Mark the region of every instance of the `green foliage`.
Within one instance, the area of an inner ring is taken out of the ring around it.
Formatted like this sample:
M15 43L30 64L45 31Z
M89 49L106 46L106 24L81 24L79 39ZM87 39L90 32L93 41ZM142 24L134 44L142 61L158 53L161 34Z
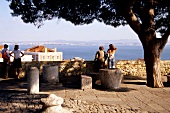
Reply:
M96 19L100 22L104 22L106 25L110 25L116 27L122 25L126 25L127 23L123 16L122 17L123 9L126 7L130 4L131 4L130 8L132 8L133 12L137 17L141 24L145 22L145 28L147 24L147 20L149 24L149 20L146 15L146 11L149 4L154 10L154 29L158 32L163 33L167 30L170 25L170 4L169 0L136 0L138 1L132 0L6 0L10 2L10 7L13 11L12 16L21 16L21 19L26 23L32 23L38 26L39 27L44 24L42 23L47 20L51 20L56 18L58 19L62 18L75 24L76 25L90 24L91 23ZM152 3L150 2L148 1L152 1ZM135 2L132 4L130 3Z

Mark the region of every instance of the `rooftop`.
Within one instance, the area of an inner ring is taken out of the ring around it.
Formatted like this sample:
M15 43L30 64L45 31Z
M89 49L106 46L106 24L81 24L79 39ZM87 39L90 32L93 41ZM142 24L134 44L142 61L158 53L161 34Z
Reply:
M41 45L37 46L35 46L31 48L29 48L23 51L30 52L45 52L45 48L47 48L47 52L53 52L55 51L51 49Z

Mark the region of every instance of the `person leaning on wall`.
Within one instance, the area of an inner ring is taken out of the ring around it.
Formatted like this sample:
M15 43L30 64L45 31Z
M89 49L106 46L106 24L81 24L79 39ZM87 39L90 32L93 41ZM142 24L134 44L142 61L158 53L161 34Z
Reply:
M108 68L111 69L115 68L115 53L117 49L118 48L114 48L116 47L112 44L111 45L110 43L109 48L107 52L108 56Z
M20 49L19 51L19 45L15 45L14 48L14 49L10 54L10 56L14 57L13 65L15 70L16 78L19 79L20 79L20 72L22 68L21 57L25 56L24 55L23 51L22 53ZM12 56L12 54L13 54L13 55Z
M3 76L5 79L8 78L8 73L10 62L10 57L9 53L8 46L7 44L4 44L4 49L1 51L3 60L3 70L2 68L3 72L2 70Z
M104 51L104 47L102 46L100 46L98 51L96 52L94 62L95 60L95 69L98 73L99 69L104 68L105 68L106 52Z

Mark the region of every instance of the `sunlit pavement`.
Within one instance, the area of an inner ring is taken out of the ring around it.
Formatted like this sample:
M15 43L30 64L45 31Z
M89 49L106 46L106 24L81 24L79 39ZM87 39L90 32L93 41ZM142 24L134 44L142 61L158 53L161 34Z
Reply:
M98 104L103 105L101 109L105 110L104 105L113 106L118 106L122 108L135 109L140 111L165 113L169 113L170 111L170 88L169 84L166 83L165 87L163 88L150 88L145 85L146 81L144 80L124 80L119 89L110 90L104 89L99 86L94 87L96 88L86 90L82 90L78 88L68 87L64 87L59 83L55 84L45 83L40 83L40 92L39 94L29 95L27 93L27 81L23 80L7 79L0 78L0 113L2 112L13 113L19 112L28 113L26 112L31 113L35 112L36 113L41 112L42 108L42 104L40 101L41 98L46 98L48 94L52 93L56 95L65 99L79 100ZM135 112L135 110L132 111ZM112 111L111 109L110 112Z

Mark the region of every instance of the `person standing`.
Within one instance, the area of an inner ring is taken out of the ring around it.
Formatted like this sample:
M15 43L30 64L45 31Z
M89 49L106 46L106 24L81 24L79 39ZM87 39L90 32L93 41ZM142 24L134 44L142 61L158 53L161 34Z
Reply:
M21 58L22 56L23 58L24 54L24 53L20 51L22 50L19 50L19 45L16 45L15 44L14 49L10 54L10 56L15 57L14 58L13 65L14 67L17 79L20 79L20 72L22 67ZM13 56L12 55L13 53Z
M111 45L110 43L109 48L107 52L108 56L108 68L110 69L115 68L115 53L117 49L117 47L116 49L112 43Z
M10 62L10 57L9 53L8 46L7 44L4 44L4 49L1 51L3 60L3 76L5 79L8 78L8 73Z
M104 51L104 47L102 46L100 46L98 51L96 52L94 62L95 60L95 69L98 73L99 69L104 68L105 68L106 52Z

